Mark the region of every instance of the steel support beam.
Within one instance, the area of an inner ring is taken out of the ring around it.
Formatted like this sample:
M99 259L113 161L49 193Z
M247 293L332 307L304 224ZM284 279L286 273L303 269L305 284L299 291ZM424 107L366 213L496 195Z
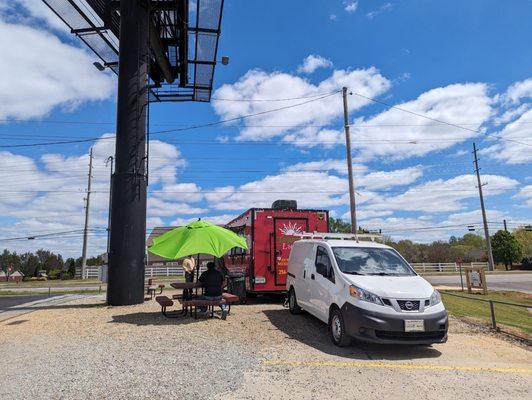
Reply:
M145 167L146 147L146 108L148 100L148 50L149 12L147 2L142 0L120 1L120 39L117 114L115 169L112 186L111 225L107 301L111 306L139 304L144 301L144 281L147 183Z

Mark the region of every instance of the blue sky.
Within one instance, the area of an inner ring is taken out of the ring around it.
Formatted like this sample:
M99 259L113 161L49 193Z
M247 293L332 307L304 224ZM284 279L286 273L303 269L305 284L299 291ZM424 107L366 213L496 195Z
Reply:
M479 147L490 229L497 230L506 218L512 228L532 221L532 134L532 54L530 50L532 1L518 0L503 3L489 0L447 1L308 0L304 1L260 1L226 0L219 54L231 57L229 66L217 66L213 103L153 104L151 108L151 131L156 131L222 120L304 102L347 86L354 93L349 100L360 225L380 230L397 238L429 241L467 233L467 225L474 224L479 229L481 220L472 164L472 141ZM3 241L0 245L20 250L46 247L76 256L80 250L88 148L95 146L95 191L92 203L90 253L95 254L104 250L109 170L104 161L113 151L116 76L97 71L91 64L97 58L82 47L40 3L32 0L0 1L0 52L5 55L0 60L0 146L102 136L97 142L50 146L0 148L0 238L71 231L75 232L33 240ZM347 219L348 206L341 96L335 94L295 108L245 119L235 124L152 136L148 226L180 224L199 216L221 223L252 206L267 206L276 198L295 198L302 207L330 209L334 216ZM366 99L371 98L407 111L403 111ZM297 97L303 100L262 101Z

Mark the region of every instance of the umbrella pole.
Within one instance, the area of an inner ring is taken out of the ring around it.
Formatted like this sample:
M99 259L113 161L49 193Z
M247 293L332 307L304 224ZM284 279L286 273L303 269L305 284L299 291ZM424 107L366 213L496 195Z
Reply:
M200 261L200 255L198 252L197 256L196 269L196 282L200 281L199 280Z

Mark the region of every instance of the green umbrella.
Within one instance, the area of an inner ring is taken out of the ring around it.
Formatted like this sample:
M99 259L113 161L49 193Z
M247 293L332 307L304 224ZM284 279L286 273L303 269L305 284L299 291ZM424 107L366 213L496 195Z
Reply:
M245 238L240 236L229 230L205 221L198 220L187 225L176 228L154 239L153 245L147 249L150 253L169 259L177 259L196 254L209 254L219 258L221 257L231 249L235 247L239 247L247 250L247 246Z

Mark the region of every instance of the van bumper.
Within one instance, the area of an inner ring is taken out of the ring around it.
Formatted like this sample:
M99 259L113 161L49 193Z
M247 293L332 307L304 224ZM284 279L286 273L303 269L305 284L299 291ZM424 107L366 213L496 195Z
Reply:
M438 313L425 315L421 314L405 313L405 315L392 315L374 312L363 309L346 302L341 309L347 334L359 340L374 343L405 344L424 344L443 343L447 342L448 320L447 312L444 310ZM405 332L404 319L414 320L415 319L424 320L425 332Z

